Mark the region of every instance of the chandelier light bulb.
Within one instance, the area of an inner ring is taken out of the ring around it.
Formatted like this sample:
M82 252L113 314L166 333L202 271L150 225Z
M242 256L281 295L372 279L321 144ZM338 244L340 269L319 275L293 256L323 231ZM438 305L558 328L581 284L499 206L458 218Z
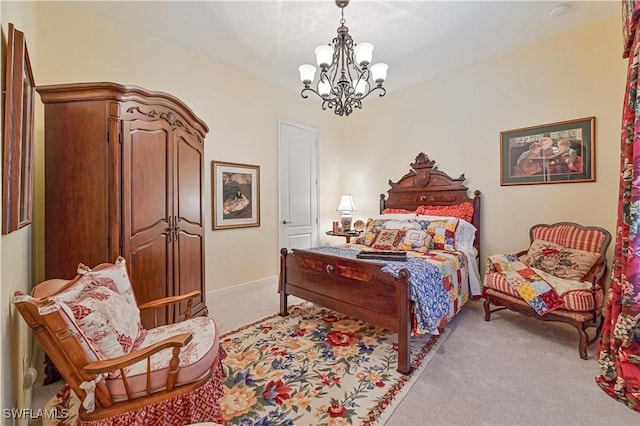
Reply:
M371 66L371 72L373 80L378 84L380 84L386 80L387 75L388 65L384 63L378 63Z
M356 58L356 60L360 66L365 67L372 62L372 53L375 47L371 43L363 42L364 43L359 43L354 47L354 51Z
M308 64L304 64L300 66L299 67L300 79L303 83L303 84L307 85L312 83L315 77L316 68L312 65Z

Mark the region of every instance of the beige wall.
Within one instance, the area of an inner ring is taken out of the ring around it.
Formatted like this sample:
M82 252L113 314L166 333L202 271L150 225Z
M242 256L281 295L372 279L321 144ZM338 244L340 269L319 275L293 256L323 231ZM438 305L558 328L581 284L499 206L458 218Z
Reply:
M3 349L0 356L1 400L1 409L24 407L25 393L17 391L22 388L25 366L29 365L31 356L30 333L27 326L20 318L11 301L13 293L18 290L28 292L33 284L32 263L32 247L31 242L32 226L28 226L9 234L0 236L0 296L2 303L0 309L0 321L2 325L0 340L5 348L11 348L10 352ZM3 64L1 69L5 70L5 63L8 23L13 22L16 28L25 33L32 66L37 66L37 47L35 43L36 19L34 4L23 4L11 2L1 2ZM1 78L4 91L4 71ZM2 423L10 423L2 417ZM2 110L4 115L4 104Z
M482 191L482 256L518 250L528 247L528 228L533 224L567 220L603 226L613 233L616 222L621 112L626 76L626 61L621 58L620 19L616 16L581 29L475 65L388 95L384 101L365 106L362 112L354 113L345 129L342 190L353 193L359 210L356 215L364 218L378 212L377 195L388 190L387 179L396 181L411 169L409 165L419 152L424 152L437 162L440 169L456 177L464 172L469 188ZM596 116L596 183L500 186L500 146L499 135L501 131L585 117ZM393 73L390 69L388 85L392 85Z
M452 73L372 101L346 119L321 110L317 101L300 99L300 95L262 82L240 72L86 12L71 3L49 2L2 2L2 29L4 35L9 21L26 33L37 85L87 81L110 81L169 92L187 103L211 128L205 147L207 290L211 291L276 276L278 247L277 218L277 121L282 118L320 129L320 226L323 231L339 216L335 208L340 192L353 192L358 210L354 216L364 218L377 212L378 194L388 191L387 180L401 178L418 152L424 151L437 161L441 169L455 176L465 172L470 188L483 191L483 255L498 251L519 249L527 243L526 229L533 223L566 220L601 224L613 231L616 211L620 115L625 75L625 61L620 58L619 17L608 19L584 29ZM499 131L593 115L597 117L596 183L499 187ZM3 342L9 341L13 350L1 357L3 409L21 397L18 377L22 377L21 359L28 351L16 330L21 323L10 306L10 295L42 278L43 134L42 106L38 104L36 126L36 195L33 226L0 239ZM257 164L261 166L261 227L211 232L210 163L212 159ZM393 68L387 86L393 87ZM337 243L323 236L321 243ZM30 260L32 236L34 252Z

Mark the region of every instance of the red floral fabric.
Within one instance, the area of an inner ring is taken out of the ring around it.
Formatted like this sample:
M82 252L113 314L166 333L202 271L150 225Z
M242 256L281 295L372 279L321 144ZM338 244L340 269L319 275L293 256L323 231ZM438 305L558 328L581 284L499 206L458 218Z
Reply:
M225 350L220 346L219 353L214 372L208 382L196 389L183 395L142 407L136 410L117 416L98 421L86 422L81 420L76 423L80 426L119 426L142 425L148 426L155 425L181 425L204 422L214 422L218 424L225 425L227 421L223 419L219 401L223 398L223 384L226 376L221 362L227 356Z
M624 46L630 46L623 56L629 58L628 74L623 113L621 140L621 155L619 199L612 277L612 282L608 293L606 314L602 333L598 348L601 373L596 377L596 381L606 393L624 403L634 410L640 411L640 232L640 114L640 86L638 78L640 55L640 31L638 31L639 4L634 1L623 2L623 11L624 27L629 34Z
M468 202L464 202L456 205L442 206L421 205L416 210L416 214L421 215L443 216L459 218L463 219L471 223L473 219L474 207L472 203Z
M406 209L398 208L387 208L382 211L382 214L402 214L415 213L415 211L411 211Z

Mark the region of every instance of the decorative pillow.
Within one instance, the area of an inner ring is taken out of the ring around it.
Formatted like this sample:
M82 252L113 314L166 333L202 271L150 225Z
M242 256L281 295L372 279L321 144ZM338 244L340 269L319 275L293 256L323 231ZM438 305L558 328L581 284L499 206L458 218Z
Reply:
M589 272L591 268L600 258L600 253L567 248L554 243L538 239L535 239L523 259L523 261L531 267L536 268L560 278L575 280L581 280Z
M379 230L375 229L381 227L382 221L375 222L373 218L369 218L366 223L364 231L360 235L359 237L354 240L354 244L363 244L369 246L374 242Z
M441 206L421 205L416 210L416 214L420 215L445 216L463 219L469 222L473 221L474 207L471 202L465 202L455 205Z
M140 314L126 270L126 264L123 258L118 258L115 263L93 271L82 264L78 266L78 272L83 275L69 288L54 297L66 313L70 320L74 320L81 331L103 359L116 357L130 352L135 342L144 332L140 319Z
M384 228L380 226L372 226L374 227L367 228L355 242L357 244L362 244L367 246L371 246L375 241L378 235Z
M82 289L77 297L70 300L62 293L55 298L67 313L71 313L79 328L91 344L99 353L100 359L107 359L130 353L134 343L140 335L140 329L139 324L140 320L138 308L133 309L126 299L116 291L115 285L112 281L99 284L93 282L90 277L84 276L73 286Z
M92 282L98 284L111 281L116 287L116 291L127 300L127 301L137 312L139 317L139 311L137 307L137 302L127 272L125 259L119 256L113 264L103 265L100 269L92 270L81 264L79 267L79 273L82 273L87 276L91 277ZM80 271L84 266L84 272Z
M399 215L384 215L385 218L379 218L375 219L369 218L366 224L365 229L354 242L356 244L363 244L369 246L373 244L381 229L403 229L407 227L415 227L420 230L420 226L415 222L411 222L407 220L400 220L395 217ZM415 214L410 216L415 218Z
M456 218L446 218L448 219L436 220L420 220L421 228L427 232L431 237L433 242L433 249L438 250L456 251L455 240L456 230L459 220Z
M389 251L393 251L397 250L398 245L401 241L404 234L404 230L392 229L382 229L379 233L377 237L371 247L377 250Z
M404 231L404 235L397 247L398 250L405 251L427 252L432 244L432 239L430 235L425 231L420 229L416 229L406 228Z

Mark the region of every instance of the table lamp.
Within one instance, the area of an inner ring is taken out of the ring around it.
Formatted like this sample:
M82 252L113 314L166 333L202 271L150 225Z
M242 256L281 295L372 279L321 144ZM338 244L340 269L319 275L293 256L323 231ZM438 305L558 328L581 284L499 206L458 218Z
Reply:
M345 194L347 195L342 195L338 206L337 211L342 211L341 222L344 233L350 231L351 227L352 219L351 212L356 210L353 200L352 194Z

